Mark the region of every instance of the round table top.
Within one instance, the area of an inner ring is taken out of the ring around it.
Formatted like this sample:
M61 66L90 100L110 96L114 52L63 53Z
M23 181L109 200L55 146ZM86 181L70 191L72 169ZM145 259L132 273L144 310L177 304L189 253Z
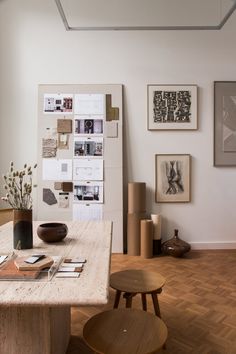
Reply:
M168 332L165 324L160 318L148 312L134 309L116 309L100 313L92 317L85 325L83 331L83 335L86 342L95 352L106 354L144 354L153 353L160 349L166 342Z
M130 269L113 273L110 277L110 286L115 289L123 292L134 293L147 293L157 291L162 288L165 283L165 278L158 273L148 271L144 270L134 270Z

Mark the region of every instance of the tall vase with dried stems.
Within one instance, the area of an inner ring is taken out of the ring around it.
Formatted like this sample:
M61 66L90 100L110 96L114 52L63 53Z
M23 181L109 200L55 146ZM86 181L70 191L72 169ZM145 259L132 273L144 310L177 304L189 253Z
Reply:
M6 191L6 196L1 198L10 204L13 209L13 245L14 249L28 249L33 247L32 215L32 187L35 187L37 185L33 185L32 178L33 172L31 166L27 166L25 163L23 170L15 170L13 162L11 162L9 172L3 176L4 182L4 187ZM35 164L33 168L35 169L38 166Z

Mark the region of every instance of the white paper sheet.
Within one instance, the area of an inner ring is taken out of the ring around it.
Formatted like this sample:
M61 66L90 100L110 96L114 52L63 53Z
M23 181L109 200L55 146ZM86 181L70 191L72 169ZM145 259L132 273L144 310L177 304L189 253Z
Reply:
M72 159L55 159L49 158L51 159L43 159L42 170L42 178L43 180L64 181L68 181L72 180Z
M92 220L102 220L103 218L103 208L102 204L74 204L73 207L73 220L89 221Z
M77 114L104 114L105 110L105 95L101 94L78 94L76 95L75 96L75 102L74 113Z
M74 160L73 169L73 179L75 180L88 181L88 180L95 181L93 180L102 181L103 179L103 160L101 159L76 159Z

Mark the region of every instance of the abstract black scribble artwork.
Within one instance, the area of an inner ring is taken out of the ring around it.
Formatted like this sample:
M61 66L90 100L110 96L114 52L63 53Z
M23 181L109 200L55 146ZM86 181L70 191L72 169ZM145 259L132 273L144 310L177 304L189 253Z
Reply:
M154 92L153 101L153 118L155 123L189 123L191 120L191 91L186 90L172 91L163 91L159 90Z
M166 194L172 195L175 194L179 194L184 192L184 188L182 178L182 162L180 161L166 161L164 162L165 166L165 171L166 175L165 178L167 179L168 185L168 186L164 192Z

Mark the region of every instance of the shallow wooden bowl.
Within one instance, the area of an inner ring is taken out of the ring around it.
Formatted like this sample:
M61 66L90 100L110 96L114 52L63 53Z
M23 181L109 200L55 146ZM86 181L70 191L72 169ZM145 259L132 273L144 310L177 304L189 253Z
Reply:
M37 234L40 239L47 243L58 242L62 241L66 236L68 232L68 228L66 224L62 223L53 222L51 223L45 223L38 226L37 230Z

